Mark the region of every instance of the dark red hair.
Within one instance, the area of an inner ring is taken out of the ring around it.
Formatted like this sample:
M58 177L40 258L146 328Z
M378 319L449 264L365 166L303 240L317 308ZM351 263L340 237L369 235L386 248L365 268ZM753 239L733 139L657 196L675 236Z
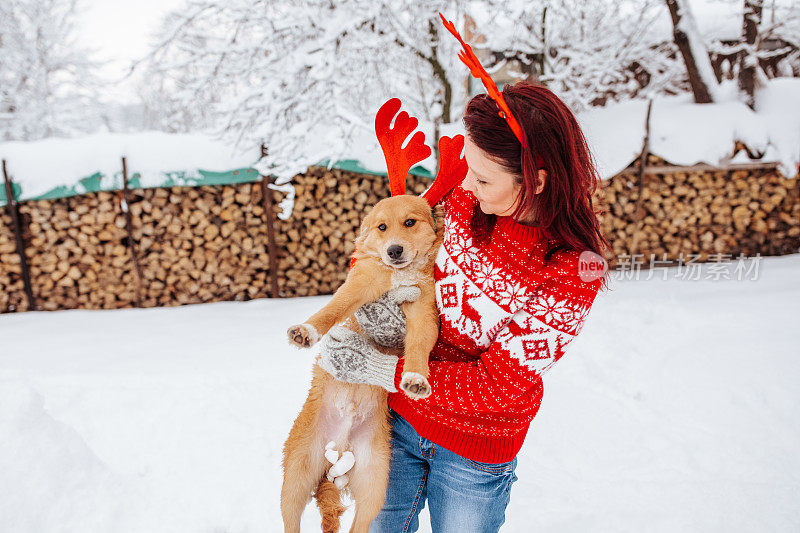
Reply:
M554 245L547 254L546 260L559 249L582 251L589 250L603 257L609 244L602 234L596 212L593 207L592 194L599 185L600 179L585 138L574 115L565 103L546 87L525 81L504 86L502 93L503 97L525 134L529 149L523 151L520 143L504 119L498 115L498 105L486 94L475 95L467 104L464 119L467 135L473 143L508 171L516 175L521 186L518 204L512 216L515 220L523 220L533 215L537 225L545 228ZM497 215L485 215L476 204L472 219L472 230L478 245L490 240ZM543 191L536 196L538 167L536 163L536 155L541 156L547 177Z

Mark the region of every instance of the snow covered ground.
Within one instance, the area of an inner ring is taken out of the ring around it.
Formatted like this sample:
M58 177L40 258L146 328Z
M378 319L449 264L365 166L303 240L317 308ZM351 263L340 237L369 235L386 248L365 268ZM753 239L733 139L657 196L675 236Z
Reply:
M0 316L0 532L280 532L280 448L309 386L312 354L288 347L283 331L321 307L327 296L286 300L214 304L160 309L9 314ZM800 422L796 414L800 398L800 335L796 324L800 309L800 255L763 259L757 281L692 281L673 278L613 281L613 290L600 295L581 335L545 379L545 399L522 450L504 532L661 531L800 531ZM318 512L312 503L304 516L304 531L319 531ZM347 527L352 519L352 507L344 517ZM422 531L429 531L425 509Z

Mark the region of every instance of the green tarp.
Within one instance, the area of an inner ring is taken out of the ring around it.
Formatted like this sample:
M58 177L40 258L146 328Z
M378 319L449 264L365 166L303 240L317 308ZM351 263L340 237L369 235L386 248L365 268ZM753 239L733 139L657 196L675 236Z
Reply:
M133 173L128 180L130 189L145 188L156 188L180 186L191 187L209 185L223 185L258 181L262 178L254 168L243 168L222 172L214 172L201 170L194 172L183 171L169 172L162 172L158 180L148 179L145 185L141 185L141 174ZM109 177L99 173L79 179L77 183L71 186L58 186L40 195L30 198L25 198L20 201L54 199L74 196L88 193L106 191L117 191L123 188L122 172ZM366 169L357 159L339 160L331 167L352 172L375 175L387 175L383 172L377 172ZM432 174L422 166L417 166L411 169L410 174L422 177L433 178ZM6 206L5 187L0 187L0 206ZM21 191L18 183L13 183L15 197L19 198ZM318 166L329 166L329 161L320 162Z

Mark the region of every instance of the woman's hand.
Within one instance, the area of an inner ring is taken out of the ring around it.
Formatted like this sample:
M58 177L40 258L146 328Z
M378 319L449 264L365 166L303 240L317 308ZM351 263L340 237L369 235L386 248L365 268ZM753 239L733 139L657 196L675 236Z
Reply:
M401 308L400 304L417 300L421 294L419 287L413 286L401 286L389 291L382 296L377 301L364 305L356 311L355 316L358 323L364 331L366 335L373 339L378 345L385 347L398 347L404 342L406 331L406 320Z
M397 392L394 382L398 356L384 354L377 350L366 337L342 326L334 326L322 340L318 364L337 380L352 383L363 383L381 386L389 392ZM362 306L355 314L356 320L367 335L379 345L386 347L397 347L403 343L406 332L406 321L400 305L405 302L414 301L420 297L421 291L417 286L401 286L386 293L376 301Z

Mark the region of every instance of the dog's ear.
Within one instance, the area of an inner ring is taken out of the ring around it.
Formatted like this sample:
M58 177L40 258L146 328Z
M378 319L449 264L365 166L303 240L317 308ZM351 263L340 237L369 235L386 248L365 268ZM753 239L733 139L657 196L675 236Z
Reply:
M369 232L363 225L355 240L355 245L356 249L361 249L366 238Z
M433 221L433 228L434 232L439 238L443 237L444 229L445 209L443 205L440 203L434 206L431 210L431 214Z
M432 228L435 234L438 230L439 221L437 219L436 213L434 208L431 208L430 211Z
M361 248L370 231L372 224L374 210L374 206L366 215L362 221L359 231L355 240L355 244L357 249Z

